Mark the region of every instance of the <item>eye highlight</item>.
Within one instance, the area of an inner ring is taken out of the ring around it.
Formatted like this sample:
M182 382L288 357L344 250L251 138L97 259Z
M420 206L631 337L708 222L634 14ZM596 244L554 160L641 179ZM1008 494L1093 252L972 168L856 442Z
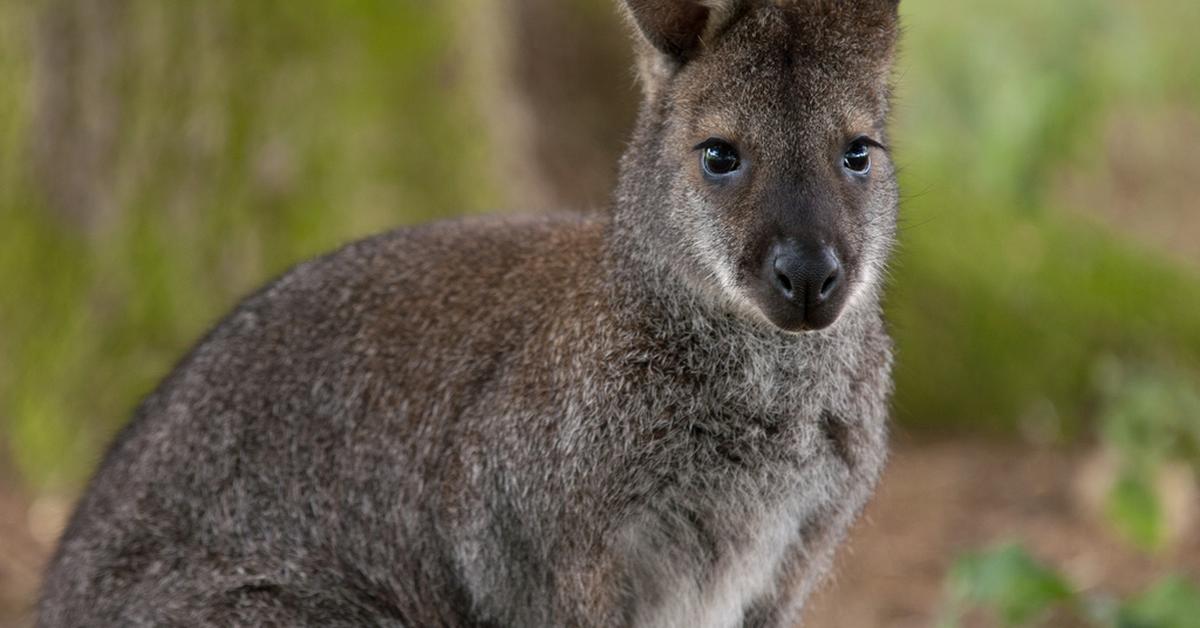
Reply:
M868 173L871 169L870 148L874 143L865 138L858 138L851 142L843 156L842 164L844 168L852 173L860 176Z
M694 147L701 152L701 168L706 177L713 179L719 179L732 174L741 167L741 158L736 148L728 142L717 138L712 138Z

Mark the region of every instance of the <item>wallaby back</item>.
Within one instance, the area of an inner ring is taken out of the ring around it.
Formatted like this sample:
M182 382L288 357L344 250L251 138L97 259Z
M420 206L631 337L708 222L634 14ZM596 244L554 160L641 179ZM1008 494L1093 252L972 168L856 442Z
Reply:
M895 227L895 171L882 147L896 2L627 0L626 9L638 32L645 100L610 214L478 219L434 224L373 237L299 266L245 301L213 330L144 402L111 448L71 520L51 565L39 607L39 625L754 626L791 626L874 484L884 461L891 353L879 313L879 281ZM859 136L870 136L869 173L860 172ZM716 176L709 162L739 166Z

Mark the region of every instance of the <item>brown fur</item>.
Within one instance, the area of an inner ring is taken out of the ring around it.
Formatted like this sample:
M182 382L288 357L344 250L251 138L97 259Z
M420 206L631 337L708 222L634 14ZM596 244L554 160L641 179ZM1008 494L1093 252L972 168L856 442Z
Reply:
M641 32L646 101L627 153L611 216L556 216L448 222L377 236L299 266L242 304L207 336L141 406L108 454L72 520L49 572L40 607L39 625L786 626L797 622L804 600L827 570L834 549L871 491L884 461L891 355L878 310L879 286L895 223L895 175L885 152L876 149L871 179L849 179L836 166L846 141L861 132L882 137L887 111L887 79L896 27L894 2L631 2L628 7ZM821 331L795 333L774 326L758 268L771 238L819 237L838 248L850 284L836 322ZM697 174L696 142L714 134L738 140L746 152L746 177L716 188Z

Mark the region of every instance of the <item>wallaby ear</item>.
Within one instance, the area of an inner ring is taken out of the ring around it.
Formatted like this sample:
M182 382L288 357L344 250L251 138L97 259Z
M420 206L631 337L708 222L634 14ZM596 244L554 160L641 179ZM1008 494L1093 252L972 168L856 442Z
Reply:
M740 0L624 0L629 15L639 31L653 47L676 63L682 63L688 59L698 50L705 35L714 32L733 12Z

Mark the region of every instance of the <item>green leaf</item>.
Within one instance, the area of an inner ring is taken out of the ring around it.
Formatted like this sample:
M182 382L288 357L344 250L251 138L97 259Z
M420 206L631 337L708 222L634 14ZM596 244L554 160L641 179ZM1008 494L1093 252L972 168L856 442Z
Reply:
M1119 531L1133 543L1145 550L1153 550L1159 548L1164 538L1164 526L1162 510L1151 480L1144 473L1128 470L1120 476L1108 495L1107 514Z
M993 609L1007 626L1016 626L1028 623L1056 605L1073 599L1074 593L1066 581L1056 572L1038 562L1019 546L1014 544L988 551L963 557L954 568L951 577L954 594L959 602Z
M1141 595L1125 604L1120 611L1117 624L1117 628L1200 628L1200 591L1195 584L1177 576L1165 580Z

